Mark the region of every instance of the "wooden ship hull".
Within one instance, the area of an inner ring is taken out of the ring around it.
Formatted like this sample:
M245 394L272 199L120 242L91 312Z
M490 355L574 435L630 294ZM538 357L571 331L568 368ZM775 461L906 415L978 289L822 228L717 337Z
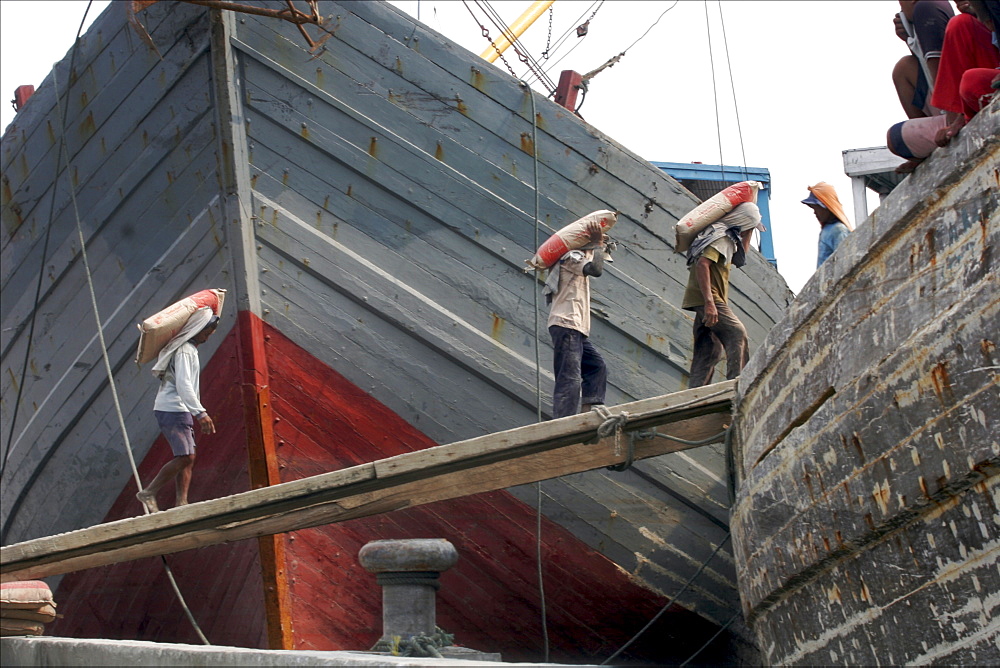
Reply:
M1000 377L1000 287L997 250L1000 246L1000 105L996 99L944 149L940 149L896 189L819 270L751 360L740 379L735 437L739 481L732 522L745 617L755 632L767 663L775 665L997 665L1000 661Z
M536 325L534 300L540 286L522 269L535 248L535 172L541 236L601 207L622 211L614 236L623 244L612 268L595 285L593 338L611 368L608 404L659 395L686 387L691 318L678 308L687 276L684 258L671 251L672 224L698 202L674 180L571 114L397 10L381 3L320 3L332 36L311 52L294 25L273 19L160 1L138 15L151 44L128 24L125 3L113 3L29 101L3 137L2 390L3 425L2 526L4 545L140 514L100 346L76 229L79 220L124 424L144 482L170 457L151 414L156 382L133 362L137 322L189 293L211 286L229 290L219 334L202 347L202 395L219 433L200 439L191 497L209 499L536 421L535 338L541 337L541 391L546 412L552 383L544 306ZM379 538L442 537L457 545L460 564L442 576L438 622L462 644L519 660L538 660L543 646L535 555L535 485L338 524L171 555L168 559L210 642L237 646L312 649L366 649L379 637L380 592L356 559L361 545ZM626 472L588 472L543 483L542 562L553 660L603 659L640 629L727 538L729 501L723 447L716 445L639 462ZM59 581L57 635L196 642L157 559L146 559L67 575ZM626 657L659 661L682 661L739 610L734 560L728 545ZM791 298L778 273L756 252L732 281L733 304L755 344L762 341ZM703 656L726 661L746 648L736 623Z

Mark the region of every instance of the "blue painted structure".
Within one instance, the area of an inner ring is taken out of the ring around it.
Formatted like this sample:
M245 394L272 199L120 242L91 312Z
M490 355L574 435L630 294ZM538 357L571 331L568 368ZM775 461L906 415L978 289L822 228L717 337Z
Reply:
M767 168L746 168L739 166L729 166L693 163L683 163L651 161L653 165L659 168L680 182L697 196L703 200L728 186L741 181L753 180L761 182L763 186L758 196L758 204L766 230L761 233L760 251L771 265L777 267L773 244L769 213L770 174ZM694 187L692 181L703 182L704 190Z

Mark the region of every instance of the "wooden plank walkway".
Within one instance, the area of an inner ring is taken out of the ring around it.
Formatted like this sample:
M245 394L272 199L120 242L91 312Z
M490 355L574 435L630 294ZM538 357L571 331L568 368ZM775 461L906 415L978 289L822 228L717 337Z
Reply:
M608 408L613 415L628 413L627 432L590 444L584 442L594 438L604 419L594 412L531 425L409 453L358 466L157 513L114 522L0 548L0 581L40 578L98 566L331 523L552 478L620 463L626 460L631 431L656 427L658 432L695 442L721 433L728 426L736 381L725 382ZM642 459L694 447L661 438L635 439L634 459Z

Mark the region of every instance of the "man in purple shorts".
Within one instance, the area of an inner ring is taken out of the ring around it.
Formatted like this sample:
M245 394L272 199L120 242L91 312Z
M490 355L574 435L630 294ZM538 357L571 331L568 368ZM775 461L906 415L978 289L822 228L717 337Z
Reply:
M207 306L195 312L181 330L163 349L153 367L153 372L161 381L154 404L154 415L175 457L162 467L148 487L139 491L136 496L150 512L159 511L155 495L170 480L175 479L177 506L186 505L195 459L194 420L198 421L202 434L216 433L214 423L200 402L200 363L197 346L205 342L216 330L219 318Z

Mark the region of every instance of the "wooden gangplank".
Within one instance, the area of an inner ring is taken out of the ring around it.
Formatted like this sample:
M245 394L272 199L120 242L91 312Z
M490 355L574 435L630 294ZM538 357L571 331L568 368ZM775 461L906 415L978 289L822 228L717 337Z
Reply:
M608 408L612 415L628 414L623 433L592 443L604 419L595 412L535 424L418 451L273 486L0 548L0 581L42 578L104 565L348 520L619 464L627 459L631 432L652 429L693 442L719 434L729 425L735 380ZM637 460L694 447L662 438L634 439L633 458Z

